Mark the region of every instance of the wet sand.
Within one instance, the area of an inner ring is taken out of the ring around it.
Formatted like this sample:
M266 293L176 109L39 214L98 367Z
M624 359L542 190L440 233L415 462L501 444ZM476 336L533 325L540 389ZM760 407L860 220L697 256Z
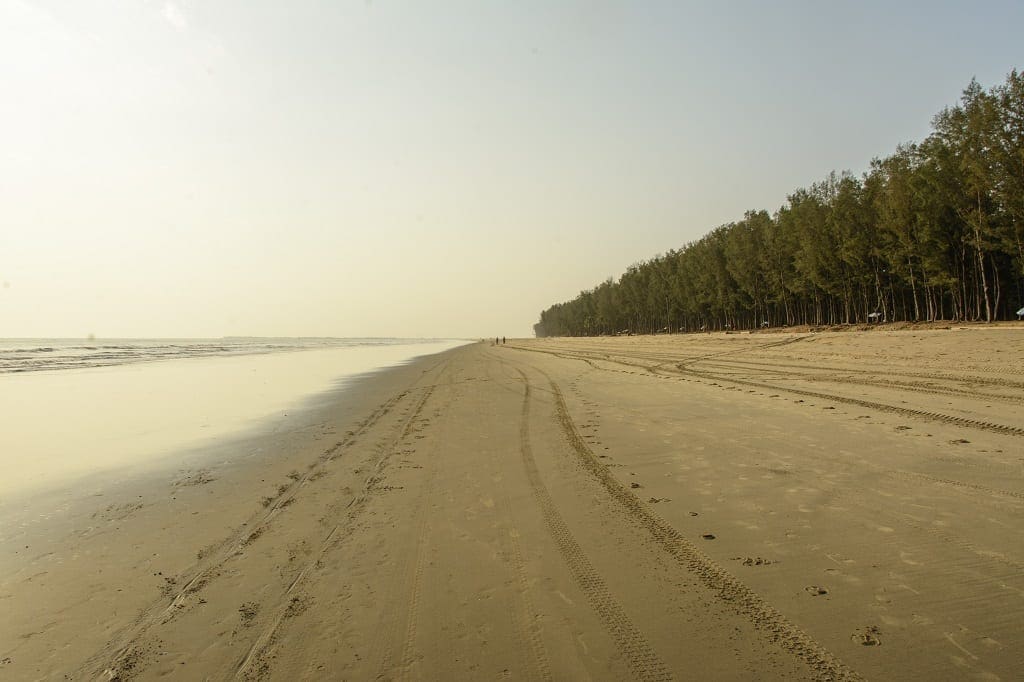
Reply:
M513 341L464 347L379 373L259 440L233 443L228 463L132 482L8 535L0 549L0 677L7 679L517 679L1014 679L1024 647L1024 370L1024 327L902 332L713 335Z
M184 451L207 451L247 430L262 429L298 410L306 398L328 391L350 378L424 354L431 354L461 343L451 342L369 344L284 351L176 357L163 346L156 346L170 356L154 361L65 369L0 373L0 413L4 420L0 438L0 523L6 509L24 498L63 489L72 497L86 485L94 485L100 493L108 482L142 469L175 466ZM70 352L57 349L56 358L67 358Z

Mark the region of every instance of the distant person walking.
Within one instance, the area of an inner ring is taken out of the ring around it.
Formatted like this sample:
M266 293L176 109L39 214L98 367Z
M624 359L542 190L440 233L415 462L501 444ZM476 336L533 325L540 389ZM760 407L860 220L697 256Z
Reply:
M506 337L503 336L502 339L502 344L505 344L506 342Z

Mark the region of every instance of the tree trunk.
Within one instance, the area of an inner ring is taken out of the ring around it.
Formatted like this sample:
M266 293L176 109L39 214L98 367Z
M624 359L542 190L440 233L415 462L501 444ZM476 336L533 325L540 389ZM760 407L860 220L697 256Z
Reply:
M914 317L914 321L920 321L920 312L917 292L913 269L910 257L908 255L907 262L909 271L911 288L913 297Z
M994 297L993 314L998 320L999 314L999 310L1001 295L1001 284L999 274L999 270L995 261L995 256L990 254L989 260L990 260L993 270L993 281Z
M989 289L984 266L984 251L982 247L980 226L983 219L983 214L981 194L980 190L976 192L977 200L977 218L973 225L975 238L975 245L979 271L984 299L986 322L992 322L992 313L989 296Z

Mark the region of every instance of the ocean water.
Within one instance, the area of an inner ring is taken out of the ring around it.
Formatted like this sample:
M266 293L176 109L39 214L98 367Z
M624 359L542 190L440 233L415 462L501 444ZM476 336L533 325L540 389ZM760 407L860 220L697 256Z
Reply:
M0 339L0 374L102 367L140 362L204 357L261 354L286 351L387 346L410 346L441 342L442 339L346 338L320 338L226 337L219 339L106 339L102 340L64 339Z
M349 339L106 340L98 341L31 339L0 341L0 505L44 491L70 489L89 477L173 463L178 453L202 451L270 422L284 424L315 396L340 388L357 376L410 361L415 357L438 353L467 342L453 340Z

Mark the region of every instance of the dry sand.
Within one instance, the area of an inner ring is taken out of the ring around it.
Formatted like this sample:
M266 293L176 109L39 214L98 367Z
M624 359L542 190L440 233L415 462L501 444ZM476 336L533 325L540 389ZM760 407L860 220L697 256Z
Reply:
M0 678L7 679L478 679L1015 679L1024 654L1024 327L828 334L729 334L475 344L382 373L309 414L301 425L234 447L253 451L232 464L182 472L175 480L148 480L66 506L63 513L7 535L0 561Z

